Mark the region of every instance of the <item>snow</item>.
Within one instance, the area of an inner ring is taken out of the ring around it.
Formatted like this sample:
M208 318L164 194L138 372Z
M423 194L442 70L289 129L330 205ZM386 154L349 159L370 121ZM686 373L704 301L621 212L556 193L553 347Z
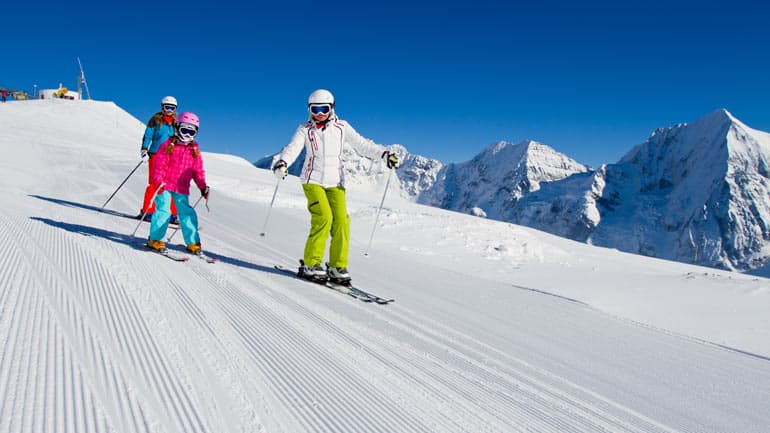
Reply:
M0 240L6 252L0 259L0 432L599 432L770 432L770 280L634 255L575 242L528 228L416 204L389 192L368 258L364 255L387 177L382 170L372 183L351 184L347 199L352 222L351 269L355 284L397 301L385 306L368 304L273 271L273 264L293 265L301 254L309 220L297 177L281 182L264 237L260 237L276 182L272 173L235 156L203 153L211 189L210 212L198 206L204 250L221 261L212 265L196 259L177 264L134 245L148 234L144 223L134 239L135 219L147 176L143 165L100 214L99 209L137 162L143 123L109 102L54 100L0 103Z

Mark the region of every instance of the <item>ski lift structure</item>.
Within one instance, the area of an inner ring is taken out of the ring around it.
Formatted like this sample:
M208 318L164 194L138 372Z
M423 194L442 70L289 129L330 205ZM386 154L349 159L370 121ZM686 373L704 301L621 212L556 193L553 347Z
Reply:
M78 94L81 95L82 100L83 89L85 90L86 98L84 99L91 99L90 94L86 80L83 67L79 57L77 59L80 71L80 74L78 78Z

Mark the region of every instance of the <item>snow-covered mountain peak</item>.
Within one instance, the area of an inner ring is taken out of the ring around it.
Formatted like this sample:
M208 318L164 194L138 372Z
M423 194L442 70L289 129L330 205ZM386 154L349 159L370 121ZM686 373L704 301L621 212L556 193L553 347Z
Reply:
M504 141L499 141L490 145L470 161L460 164L469 165L484 163L487 167L501 167L506 171L525 167L533 169L533 172L549 167L561 169L587 168L547 145L533 140L525 140L517 144Z
M575 172L583 172L589 170L588 166L581 164L564 154L557 151L553 148L540 142L529 140L519 144L523 149L523 156L525 160L525 164L530 167L533 175L538 172L548 175L554 175L561 178L561 171L567 171L571 174ZM544 177L541 181L550 179Z
M721 108L701 117L690 123L680 123L670 127L665 127L657 128L648 138L647 142L653 142L656 140L665 140L673 134L679 134L680 131L685 130L689 131L690 135L698 135L712 138L716 136L724 136L729 129L734 126L746 129L751 129L725 109ZM628 153L631 154L637 149L634 149Z
M719 128L736 123L745 126L743 123L734 116L726 109L721 108L709 113L693 122L692 125L701 128Z
M515 161L517 163L521 161L525 151L524 147L521 145L517 145L504 141L498 141L490 145L469 161L459 164L477 164L482 163L486 166L495 165L498 163L505 165L509 165Z
M463 163L446 165L440 172L433 187L423 192L418 199L421 203L498 219L505 219L509 209L525 194L539 189L541 183L562 179L575 173L587 171L588 167L575 161L545 144L530 140L526 140L517 144L501 141L493 143L471 160Z
M726 160L728 156L727 135L731 128L737 127L743 129L747 127L724 109L719 109L702 117L691 123L681 123L674 126L655 130L645 142L635 147L620 160L620 164L630 164L647 167L643 173L658 175L662 169L672 171L692 171L693 166L700 166L704 165L722 167L720 171L724 172Z
M725 109L719 109L704 116L691 123L683 123L667 128L659 128L643 143L635 147L621 159L620 164L628 163L646 166L644 173L649 174L660 173L661 169L692 173L697 170L707 170L712 175L722 176L729 170L728 165L737 164L741 166L763 164L760 160L770 160L770 134L750 128Z
M503 151L511 146L511 143L504 141L500 141L493 143L486 148L481 154L484 155L495 155Z

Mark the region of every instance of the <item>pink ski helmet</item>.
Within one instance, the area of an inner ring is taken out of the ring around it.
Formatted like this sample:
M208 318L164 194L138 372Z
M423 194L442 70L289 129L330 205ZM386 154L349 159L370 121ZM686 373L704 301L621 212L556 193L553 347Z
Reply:
M179 114L176 120L179 125L184 123L195 126L197 128L199 128L199 119L197 115L191 112L186 112Z
M175 134L182 142L187 143L192 142L195 136L197 135L199 127L199 119L193 112L184 112L179 115L176 120Z

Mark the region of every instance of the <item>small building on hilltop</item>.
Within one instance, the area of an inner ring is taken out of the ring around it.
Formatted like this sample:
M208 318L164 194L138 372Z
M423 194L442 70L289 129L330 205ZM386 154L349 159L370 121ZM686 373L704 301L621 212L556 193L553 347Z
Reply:
M39 99L59 99L78 100L82 98L79 93L70 90L60 84L58 89L41 89L39 93Z

